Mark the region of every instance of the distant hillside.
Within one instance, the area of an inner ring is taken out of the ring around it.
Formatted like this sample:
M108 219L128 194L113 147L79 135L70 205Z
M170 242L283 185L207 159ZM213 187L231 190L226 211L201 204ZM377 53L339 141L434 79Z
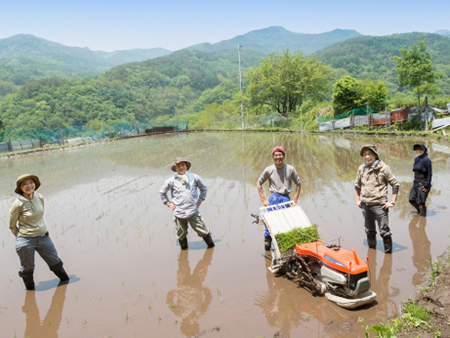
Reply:
M438 85L444 94L450 94L450 38L442 35L429 33L407 33L403 34L396 34L388 36L364 36L344 41L325 48L316 52L317 59L326 63L337 70L338 76L348 75L360 79L370 79L374 81L384 81L392 94L399 91L398 76L395 70L397 64L391 60L392 55L401 56L400 49L405 47L409 48L419 40L424 41L427 46L437 70L445 75L443 79L438 81Z
M252 50L264 53L279 52L288 49L292 52L302 50L306 55L311 54L320 49L338 42L361 36L363 35L354 30L346 30L338 29L328 32L317 34L312 34L296 33L289 31L282 27L276 26L263 29L251 31L243 35L240 35L228 40L224 40L215 44L205 43L195 45L187 48L191 50L199 50L208 52L227 49L237 49L238 43L248 50Z
M139 121L164 115L171 116L201 111L207 105L213 103L219 104L232 98L239 90L239 79L238 56L235 50L206 53L201 51L181 50L166 56L117 66L95 78L75 79L44 79L26 84L15 92L5 97L0 103L0 119L6 128L11 128L17 125L47 129L56 129L62 126L75 125L88 125L95 128L120 121ZM251 67L259 64L261 58L264 54L252 51L243 51L242 56L246 59L241 68L244 73Z
M142 61L151 58L169 54L170 51L159 48L145 50L141 49L111 52L113 53L91 51L90 48L70 47L30 35L21 34L8 38L0 40L0 80L3 84L8 83L19 86L34 80L57 77L62 78L68 78L87 77L99 75L114 66L128 62Z
M105 60L111 65L115 66L126 63L134 62L138 62L163 56L167 55L171 53L171 51L161 48L153 48L149 49L139 49L125 50L110 52L101 52L97 51L93 52Z
M442 35L446 36L450 36L450 30L439 30L434 33Z

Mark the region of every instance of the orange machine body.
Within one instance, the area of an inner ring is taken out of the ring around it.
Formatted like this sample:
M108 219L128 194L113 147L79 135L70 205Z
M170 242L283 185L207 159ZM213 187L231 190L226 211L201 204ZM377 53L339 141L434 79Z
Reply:
M295 252L302 257L312 256L321 261L325 265L335 270L348 274L355 275L363 273L369 270L368 264L356 255L355 251L351 252L340 247L327 247L321 240L314 242L300 245L296 245Z

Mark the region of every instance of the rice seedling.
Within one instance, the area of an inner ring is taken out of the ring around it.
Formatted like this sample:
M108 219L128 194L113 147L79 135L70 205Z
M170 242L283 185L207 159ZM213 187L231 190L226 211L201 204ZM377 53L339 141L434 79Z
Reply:
M99 297L93 296L93 299L97 300L101 300L107 297L103 296Z
M297 243L299 245L312 242L320 239L318 232L318 228L316 224L314 224L310 227L295 229L291 231L284 233L280 233L276 235L277 242L281 253L283 253L289 250L294 248Z

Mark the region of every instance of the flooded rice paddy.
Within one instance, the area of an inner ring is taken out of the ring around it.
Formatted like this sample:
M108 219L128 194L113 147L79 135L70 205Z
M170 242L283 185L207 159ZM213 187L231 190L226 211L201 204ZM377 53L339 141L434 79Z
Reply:
M449 244L450 148L431 142L427 143L434 170L433 187L428 200L428 217L420 218L406 200L412 184L413 145L418 139L407 138L327 137L317 135L256 133L189 133L138 138L88 146L84 148L35 154L0 160L0 254L2 258L0 281L0 326L3 337L307 337L362 337L365 329L357 318L363 317L367 326L399 314L401 301L415 294L415 286L420 284L431 259L444 253ZM350 311L338 307L323 297L315 297L289 280L278 278L267 271L270 262L264 257L263 226L252 224L251 213L257 213L261 204L255 183L263 169L272 163L270 151L276 145L285 146L287 162L295 166L303 183L299 202L312 222L319 225L322 238L330 239L342 236L344 248L356 251L360 257L369 256L373 292L378 293L377 302L366 308ZM15 179L26 172L40 176L42 185L39 191L46 199L46 222L53 240L71 278L70 284L57 287L58 281L40 257L36 257L36 292L26 292L18 275L19 261L14 249L14 238L9 229L9 209L14 199ZM380 236L376 250L368 250L361 212L354 202L354 183L357 167L363 162L359 154L360 147L369 141L378 145L381 159L389 164L401 185L397 205L389 212L395 250L392 255L384 255ZM161 203L158 192L164 181L172 175L170 168L176 156L183 156L192 162L191 172L199 174L208 186L208 196L199 209L213 235L216 247L206 251L206 244L192 230L189 235L189 250L181 252L175 235L171 210Z

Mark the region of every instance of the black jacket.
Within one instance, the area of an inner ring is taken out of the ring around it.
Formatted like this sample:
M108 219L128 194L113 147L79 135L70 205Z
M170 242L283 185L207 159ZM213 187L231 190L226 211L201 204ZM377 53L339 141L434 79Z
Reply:
M430 159L428 157L427 153L424 153L424 154L415 158L414 163L413 169L414 173L415 173L414 178L415 181L419 181L423 183L425 188L429 189L431 188L432 170L432 163Z

